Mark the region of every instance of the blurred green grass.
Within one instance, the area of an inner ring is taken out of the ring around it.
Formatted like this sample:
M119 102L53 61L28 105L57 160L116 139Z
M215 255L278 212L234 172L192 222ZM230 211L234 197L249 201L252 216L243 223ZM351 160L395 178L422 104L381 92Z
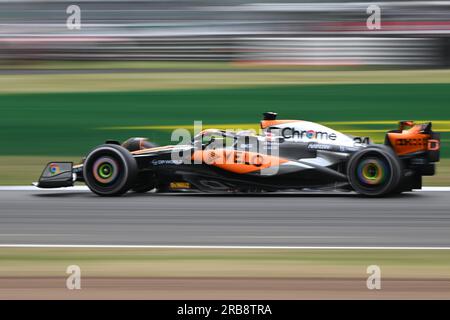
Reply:
M53 248L2 248L0 252L0 277L27 276L25 277L63 275L68 265L76 264L80 266L83 276L92 277L248 277L304 278L311 277L325 278L330 277L352 278L367 278L366 269L369 265L380 265L384 278L431 279L449 279L448 266L450 262L450 251L446 250L323 250L305 249L299 250L213 249L105 249Z
M27 72L16 74L0 70L0 94L25 93L86 92L166 91L197 89L205 89L283 86L301 85L370 84L431 84L450 83L450 69L435 70L329 70L317 71L292 69L288 72L277 69L264 70L250 68L227 70L186 69L173 67L170 71L166 70L152 70L142 69L137 72L132 69L126 72L114 72L114 68L105 72L88 69L84 71L72 73L63 69L53 69L54 74L27 74ZM376 97L376 92L364 98Z

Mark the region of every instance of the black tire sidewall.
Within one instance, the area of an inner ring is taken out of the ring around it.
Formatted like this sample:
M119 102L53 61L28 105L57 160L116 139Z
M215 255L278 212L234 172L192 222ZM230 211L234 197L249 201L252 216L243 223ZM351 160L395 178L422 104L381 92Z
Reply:
M347 168L347 174L349 182L353 189L357 192L364 195L373 197L382 196L392 193L400 185L402 174L402 166L400 161L391 149L379 147L370 147L359 151L354 154L349 161ZM389 166L390 175L388 182L378 189L364 186L359 180L356 174L356 169L361 160L371 156L380 158L386 162Z
M106 145L102 145L96 148L89 153L84 163L83 170L84 179L86 184L92 192L102 196L113 196L120 195L128 191L132 185L137 175L137 165L135 160L131 154L124 148L117 145L108 144ZM116 182L110 186L102 186L94 179L92 171L92 166L96 160L104 156L111 157L118 161L120 172Z

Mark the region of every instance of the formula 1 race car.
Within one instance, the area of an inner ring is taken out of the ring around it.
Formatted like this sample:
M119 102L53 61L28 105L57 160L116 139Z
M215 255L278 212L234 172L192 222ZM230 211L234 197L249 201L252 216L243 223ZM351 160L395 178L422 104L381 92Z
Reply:
M51 162L45 168L36 186L43 188L52 188L73 186L75 181L82 181L95 193L102 196L117 196L132 190L136 192L146 192L154 189L158 192L183 191L218 192L266 192L277 191L334 190L353 191L368 196L382 196L422 188L422 176L435 175L435 163L439 161L440 151L440 134L432 131L432 123L416 124L412 121L400 121L398 129L387 132L384 144L374 144L366 137L353 137L316 123L297 120L276 120L276 113L266 112L261 123L261 132L257 134L249 131L239 132L211 129L201 131L186 143L159 147L142 138L132 138L121 144L117 141L109 141L93 149L84 159L81 164L75 165L69 162Z

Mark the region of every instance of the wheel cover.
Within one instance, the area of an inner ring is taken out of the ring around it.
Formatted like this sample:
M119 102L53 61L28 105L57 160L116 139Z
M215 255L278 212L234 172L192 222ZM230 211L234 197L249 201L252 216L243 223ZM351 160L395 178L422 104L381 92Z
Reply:
M102 184L109 184L113 182L118 176L119 168L117 161L110 157L105 156L98 159L94 162L92 169L93 175L96 181Z

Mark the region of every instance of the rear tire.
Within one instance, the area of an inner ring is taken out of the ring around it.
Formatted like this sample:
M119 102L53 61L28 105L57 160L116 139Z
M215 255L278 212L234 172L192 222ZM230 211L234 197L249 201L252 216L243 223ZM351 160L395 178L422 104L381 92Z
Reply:
M118 196L127 192L134 184L138 171L137 163L129 151L120 146L111 144L106 144L98 147L91 151L86 158L83 168L83 173L86 184L91 191L101 196Z
M400 161L393 151L387 147L383 146L369 147L356 152L349 161L347 169L347 174L350 184L355 191L366 196L376 197L388 195L398 191L401 184L402 176L402 165Z

